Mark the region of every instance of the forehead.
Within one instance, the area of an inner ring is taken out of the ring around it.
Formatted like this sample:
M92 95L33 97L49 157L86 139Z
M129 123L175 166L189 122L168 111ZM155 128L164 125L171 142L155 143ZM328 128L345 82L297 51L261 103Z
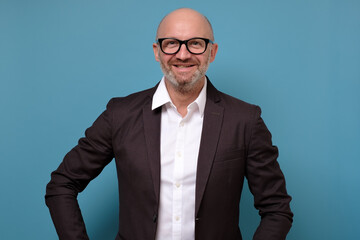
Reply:
M179 13L174 13L169 15L164 18L159 27L158 32L158 38L163 38L170 37L177 38L181 40L185 40L194 37L198 37L211 38L211 29L207 21L201 14L192 12L181 12Z

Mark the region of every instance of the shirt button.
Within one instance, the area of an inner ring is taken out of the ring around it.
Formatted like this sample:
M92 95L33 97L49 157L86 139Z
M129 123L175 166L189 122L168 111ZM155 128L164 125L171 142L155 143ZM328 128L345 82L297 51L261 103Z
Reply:
M182 121L179 125L181 126L179 127L183 127L184 125L184 123Z
M181 184L177 182L175 185L178 189L181 185Z
M181 152L177 152L177 156L180 157L182 156Z
M178 217L177 215L175 218L176 221L179 221L180 219L179 215Z

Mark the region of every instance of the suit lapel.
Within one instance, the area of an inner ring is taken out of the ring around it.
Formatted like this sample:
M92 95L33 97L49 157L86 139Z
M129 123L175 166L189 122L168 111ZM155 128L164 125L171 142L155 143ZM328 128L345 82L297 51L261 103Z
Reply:
M160 180L160 135L161 127L160 129L161 115L161 107L151 111L151 105L152 101L150 101L143 107L143 115L144 131L146 143L146 146L148 157L153 182L155 197L158 203L159 202Z
M201 202L206 186L212 166L216 151L221 130L223 118L223 107L219 106L216 102L220 101L217 94L217 91L208 80L207 100L204 115L203 127L200 146L198 160L197 172L196 181L196 189L195 212L196 216L199 210Z

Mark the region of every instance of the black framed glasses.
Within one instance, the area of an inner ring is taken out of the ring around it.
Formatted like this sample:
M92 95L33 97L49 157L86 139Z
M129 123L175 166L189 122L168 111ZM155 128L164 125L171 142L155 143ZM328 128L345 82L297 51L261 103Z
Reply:
M189 52L193 54L197 55L201 54L205 52L209 43L213 44L214 42L209 39L203 38L193 38L186 40L183 41L175 38L160 38L156 41L159 45L162 52L169 55L174 54L176 54L180 49L183 43L186 47Z

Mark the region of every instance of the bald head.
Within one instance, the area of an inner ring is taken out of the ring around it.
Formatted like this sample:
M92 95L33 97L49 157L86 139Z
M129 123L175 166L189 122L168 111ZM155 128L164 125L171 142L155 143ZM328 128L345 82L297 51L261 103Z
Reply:
M181 34L186 35L191 33L189 32L197 31L199 35L195 37L203 37L208 38L214 42L214 36L212 27L209 21L205 16L198 12L192 9L188 8L182 8L174 11L165 16L161 21L159 25L157 30L156 39L160 38L169 37L174 37L169 35L173 34L175 30L175 34Z

